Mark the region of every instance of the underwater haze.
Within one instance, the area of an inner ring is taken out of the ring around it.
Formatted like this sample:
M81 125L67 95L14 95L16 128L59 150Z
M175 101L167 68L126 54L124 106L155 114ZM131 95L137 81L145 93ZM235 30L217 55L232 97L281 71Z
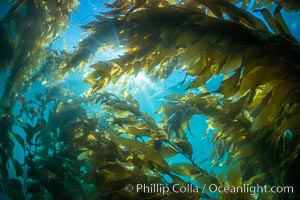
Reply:
M265 200L300 199L300 183L299 178L300 124L300 0L118 0L114 1L96 0L5 0L0 2L0 194L0 200L47 200L154 199Z

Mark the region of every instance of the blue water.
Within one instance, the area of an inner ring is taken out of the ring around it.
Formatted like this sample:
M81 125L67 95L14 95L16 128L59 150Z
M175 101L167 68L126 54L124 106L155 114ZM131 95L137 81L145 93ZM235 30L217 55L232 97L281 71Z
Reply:
M142 111L147 113L154 117L157 122L161 119L161 115L155 113L164 101L163 97L169 94L184 94L186 85L177 83L185 79L185 73L181 71L177 71L164 81L155 82L144 74L140 74L130 80L126 80L131 82L129 93L131 93L140 103ZM96 19L93 16L107 10L104 5L104 1L94 0L81 0L77 13L72 13L70 24L64 35L57 39L57 40L50 48L62 50L65 47L69 52L73 52L77 47L79 41L85 38L88 34L82 32L80 26ZM195 115L191 121L191 133L187 132L187 136L192 145L194 150L193 159L203 168L210 172L211 168L210 160L204 160L208 158L213 148L212 139L215 130L207 130L208 126L207 117L202 115ZM71 75L59 84L67 89L72 93L76 95L80 95L86 92L91 84L81 82L89 69L85 67L84 71L78 70ZM300 16L300 12L292 13L288 13L284 11L283 15L294 37L300 40L300 26L299 22ZM223 75L213 77L206 83L205 88L210 92L214 92L219 88L220 84L223 79ZM93 58L90 63L93 63L99 60L108 60L116 57L122 53L122 51L108 51ZM32 84L31 90L26 94L29 99L33 93L45 91L45 87L39 83ZM23 163L24 154L21 146L17 144L14 155ZM0 18L3 17L9 8L9 3L0 2ZM177 156L168 160L169 163L189 162L184 156ZM106 89L107 91L117 93L119 89L111 86ZM20 104L16 103L14 107L14 113L18 113L20 109ZM9 71L5 74L1 73L0 78L1 82L7 78ZM17 124L12 131L22 133L23 131ZM5 85L1 83L0 96L2 96ZM260 14L255 14L260 18Z
M164 81L156 83L150 80L146 75L138 76L132 81L133 85L129 91L140 103L142 111L154 116L158 122L161 116L155 115L155 111L160 107L163 102L163 97L169 94L185 94L185 85L180 85L177 83L184 79L185 73L177 71ZM70 25L62 39L57 42L53 47L62 48L62 40L66 43L69 50L72 51L77 45L79 40L87 36L87 34L82 34L79 25L86 24L87 22L95 20L94 16L106 10L105 6L97 0L80 0L81 4L79 5L77 13L72 13ZM206 136L207 124L207 117L202 115L197 115L192 118L191 125L191 130L192 134L186 133L194 149L193 158L198 162L202 161L203 159L208 158L213 146L211 140L215 130L210 130ZM294 37L300 40L300 12L288 13L286 11L282 11L283 16ZM75 93L83 91L86 91L89 85L81 82L82 74L74 74L65 83L71 91ZM210 92L216 91L219 87L221 82L224 78L222 74L211 78L205 85L205 88ZM103 54L97 56L90 62L93 63L99 60L108 60L118 56L120 52L109 51ZM168 161L172 163L187 162L186 158L182 156L178 156ZM201 162L201 167L210 171L210 165L209 161ZM262 19L262 14L255 12L254 15ZM117 88L112 88L107 90L114 93ZM76 87L72 86L76 83Z
M161 105L163 101L163 97L169 94L185 94L185 85L179 85L177 80L183 80L185 75L183 72L177 71L169 77L169 78L162 82L157 83L152 81L144 74L136 77L133 81L133 85L130 93L140 102L142 111L154 116L158 122L160 118L160 115L155 116L155 112ZM78 12L71 13L71 20L69 26L64 35L57 39L51 48L61 50L66 47L68 52L73 52L77 46L79 41L85 38L88 34L82 32L80 26L94 20L96 15L107 10L104 4L105 1L93 0L81 0L78 8ZM193 117L191 125L192 134L187 134L189 139L195 149L193 157L198 161L200 161L208 157L212 147L211 138L214 131L209 131L210 135L206 136L207 122L207 117L205 116L198 115ZM82 82L85 73L89 71L87 67L83 72L77 71L60 84L74 94L79 95L87 91L90 85ZM290 13L283 11L283 16L285 19L287 24L292 32L293 36L300 40L300 27L299 22L300 16L300 12ZM224 77L220 74L219 76L213 77L206 83L205 88L211 92L216 91ZM108 51L93 58L90 63L94 63L98 60L109 60L121 54L122 52ZM0 5L0 18L2 18L8 10L10 6L9 3L2 2ZM42 91L46 88L39 83L35 83L28 95L33 94L37 91ZM9 72L5 73L6 74L1 73L0 80L5 80L9 74ZM170 162L182 162L185 158L177 157ZM209 162L204 162L202 167L203 167L209 170ZM1 83L0 94L2 96L5 85ZM22 132L22 129L15 125L15 132ZM20 108L18 102L15 106L14 111L17 112ZM108 92L116 91L116 88L108 88ZM255 13L256 16L262 18L261 14ZM17 147L18 154L20 153Z

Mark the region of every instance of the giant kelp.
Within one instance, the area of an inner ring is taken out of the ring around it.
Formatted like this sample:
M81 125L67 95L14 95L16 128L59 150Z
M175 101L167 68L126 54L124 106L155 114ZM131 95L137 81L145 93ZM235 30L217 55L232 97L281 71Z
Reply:
M42 64L38 69L33 65L27 64L27 57L1 56L9 61L7 66L14 66L3 98L6 102L1 111L1 132L4 136L1 142L1 188L6 195L16 199L30 198L35 199L116 199L121 198L138 199L201 198L214 199L215 197L203 189L205 185L211 183L224 186L255 185L293 185L297 191L300 182L293 178L297 172L299 144L297 123L299 122L299 60L300 50L298 41L291 35L281 16L281 9L298 10L297 1L278 1L277 5L269 1L257 1L252 9L261 12L268 25L242 8L248 8L248 0L239 8L227 1L216 0L162 1L134 1L118 0L113 3L106 3L111 10L96 16L96 20L81 27L91 34L80 42L74 53L59 52L48 50L48 57L42 56ZM25 135L24 139L18 134L10 132L14 121L8 102L16 91L23 91L11 86L13 77L20 72L23 78L13 79L18 83L25 80L36 81L37 72L44 72L50 69L58 69L54 79L58 80L81 65L86 66L94 55L111 47L123 48L125 54L111 60L93 63L90 67L92 71L85 77L85 81L92 84L86 96L76 97L58 86L48 88L46 92L35 96L33 100L28 100L18 93L22 107L17 120ZM112 83L117 83L123 77L129 78L143 72L155 80L165 79L178 69L185 71L187 78L180 83L187 85L185 94L175 94L164 97L164 102L158 112L164 116L158 124L152 116L140 110L140 103L129 94L125 85L120 95L105 92L105 87ZM209 117L209 126L216 129L213 140L214 149L210 156L211 166L216 166L225 160L228 169L217 177L203 169L194 160L192 147L186 136L187 132L191 132L190 121L196 114L203 114ZM188 184L182 177L187 177L197 183L198 193L192 194L127 193L124 189L125 184L161 184L167 186ZM300 194L261 194L252 197L249 193L219 193L218 199L263 199L298 198ZM211 78L221 74L226 78L217 91L209 92L202 88ZM12 151L14 147L13 139L17 140L24 150L24 164L13 158ZM6 16L11 20L19 22L17 10L22 8L27 1L19 1ZM19 52L28 47L19 40L14 44L8 40L6 46ZM22 177L24 184L19 180L8 176L6 164L11 161L17 177ZM168 163L165 159L180 155L186 158L186 163ZM272 3L276 7L273 13L260 5L271 6ZM21 68L14 64L17 60L26 62ZM85 106L93 106L94 113L88 113ZM44 32L46 38L53 38L51 32ZM31 45L29 53L36 52ZM44 9L34 6L37 11ZM29 69L29 74L21 73ZM37 49L44 49L44 44Z
M299 43L291 36L280 16L280 10L275 8L274 17L266 10L261 10L270 26L276 34L271 34L261 20L227 2L221 1L200 1L189 1L185 4L174 5L168 2L160 2L159 6L155 7L152 2L146 2L132 6L131 4L123 4L109 13L105 13L95 21L84 27L88 31L94 32L80 44L80 48L75 53L67 67L73 67L79 64L77 58L88 58L101 47L114 42L110 37L105 38L104 32L111 36L111 31L119 33L119 42L125 46L125 55L109 62L110 67L105 63L100 63L86 80L93 84L93 92L109 83L110 76L116 78L118 73L136 74L141 71L145 72L157 79L166 77L176 69L182 68L186 70L188 75L196 78L188 85L187 89L202 87L213 75L224 74L228 77L222 84L218 91L222 96L218 98L207 94L192 94L182 97L176 96L164 105L161 110L165 115L168 125L168 132L174 131L178 138L185 139L184 129L194 114L205 114L212 117L211 125L218 128L214 141L216 143L223 142L223 148L228 149L230 154L228 160L236 157L240 158L245 177L251 177L260 171L280 178L274 184L283 184L288 182L285 177L291 164L296 160L299 146L297 140L299 113L298 109L299 87L298 79L299 75L299 62L296 56L300 54ZM93 46L94 52L84 51L90 41L96 40L99 35L99 41L106 41L101 46ZM285 131L289 130L293 133L289 141L296 141L289 144L290 148L286 149ZM115 2L111 7L119 5ZM269 176L265 176L265 180L269 180ZM213 156L222 157L222 154ZM264 162L267 158L270 163Z
M1 43L0 52L1 70L10 70L10 76L5 88L3 103L8 103L15 100L15 96L18 91L27 91L18 83L26 82L31 83L30 77L34 76L37 72L41 73L41 66L44 63L48 53L46 49L58 36L62 34L68 25L70 17L69 16L72 11L76 10L78 2L76 0L72 1L33 1L21 0L16 2L15 2L4 18L0 22Z

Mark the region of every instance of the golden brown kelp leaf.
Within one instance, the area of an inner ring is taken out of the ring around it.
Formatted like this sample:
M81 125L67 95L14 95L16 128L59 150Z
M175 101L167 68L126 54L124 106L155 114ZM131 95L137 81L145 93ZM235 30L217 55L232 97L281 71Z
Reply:
M153 130L145 128L145 127L138 128L131 126L129 126L126 130L126 132L135 136L146 136L155 138L153 137L157 136Z
M219 93L223 94L226 98L230 97L234 94L235 94L239 87L240 75L240 71L239 69L236 73L229 78L223 81L221 84L220 88L218 90Z
M129 182L134 179L135 174L125 169L117 163L111 163L103 166L100 166L103 168L97 172L99 177L98 178L102 177L107 180L107 183L103 182L102 189L102 190L106 190L111 187L109 184L118 184L113 186L117 187L115 188L120 188L124 185L124 181L127 182Z
M75 120L84 119L86 116L86 111L81 107L80 102L73 102L73 100L69 100L64 102L63 101L59 102L56 107L55 112L50 114L49 121L50 126L55 127L53 128L61 127L65 126L68 122L77 121Z
M202 170L201 170L193 165L194 164L188 163L173 163L175 164L170 164L170 168L171 172L172 172L179 175L184 176L202 175L203 175Z
M174 145L179 148L179 150L183 151L181 152L190 157L191 157L193 153L193 148L191 144L188 140L183 140L178 138L174 138L173 141Z
M242 9L240 9L233 4L226 2L228 1L216 0L198 0L196 1L205 6L214 13L216 17L221 18L225 18L225 16L229 17L230 19L231 20L242 24L250 28L252 28L256 30L266 31L266 27L259 19L252 15L248 12Z
M297 11L299 11L300 7L300 2L296 0L280 0L282 1L278 1L279 8L280 7L281 7L290 12Z
M90 66L93 70L92 72L91 72L85 77L84 82L87 82L92 84L92 86L88 93L88 94L92 94L95 91L99 90L103 87L107 86L107 84L112 80L110 79L114 80L117 75L121 73L121 67L117 64L110 62L102 62L100 61Z
M231 163L230 167L229 165L228 168L228 175L227 180L229 185L235 186L239 186L242 185L242 174L241 169L238 163Z
M288 27L283 19L281 14L279 10L275 10L274 14L274 18L271 14L267 9L263 8L264 9L258 9L254 11L257 12L261 12L264 18L267 22L267 23L271 28L274 32L276 34L291 34Z
M274 17L278 27L279 27L279 28L281 32L282 33L291 35L291 30L290 32L289 28L286 23L281 14L280 10L278 9L277 8L274 12ZM300 7L300 2L299 4L299 9Z
M255 36L244 27L234 23L229 23L224 20L219 20L206 16L205 13L194 12L180 5L172 5L156 8L154 3L150 9L145 8L128 13L124 19L121 15L117 20L107 17L104 12L100 22L89 24L88 30L92 27L93 33L89 37L82 41L72 57L66 68L76 67L82 62L86 62L98 49L114 43L113 35L118 35L117 39L121 45L125 46L125 56L121 56L122 63L120 66L117 60L112 60L109 62L119 65L119 71L117 77L119 77L119 73L137 74L141 70L151 74L156 78L160 77L165 78L174 70L183 65L187 65L187 69L191 70L190 74L195 76L204 77L203 81L193 87L197 86L208 80L210 76L219 72L223 66L232 61L233 53L240 52L243 47L235 45L231 40L240 38L244 43L248 41L256 41ZM222 8L233 6L230 4L223 5L218 1L206 4L210 5L222 5L217 7L221 12L226 11ZM243 13L237 11L230 16L235 16L243 18L247 18L246 21L250 21ZM224 48L226 43L230 43L231 49ZM196 72L192 69L198 68L203 69ZM227 40L223 39L223 35L229 36ZM169 33L174 33L172 37L168 37ZM152 24L152 26L147 26L146 22ZM112 69L106 72L112 74ZM202 71L207 76L200 74ZM201 54L201 60L197 55ZM239 37L241 33L244 37ZM206 53L206 48L210 48ZM177 57L181 62L177 62ZM255 25L257 23L251 22ZM214 45L215 47L208 47ZM240 32L240 34L235 33Z
M133 192L132 196L129 192L127 196L124 187L128 184L132 184L134 188L136 183L144 183L148 185L154 183L162 183L162 180L159 174L154 172L157 170L151 162L145 162L144 158L140 151L134 148L132 149L121 145L120 141L116 139L112 136L116 133L108 128L108 131L112 137L109 140L100 136L96 138L93 143L87 143L87 150L80 154L79 158L83 158L87 164L86 165L88 170L84 176L85 184L84 194L89 197L91 192L95 198L110 198L114 197L135 199L139 195L144 195ZM98 188L92 191L88 187L90 186ZM101 135L104 136L105 132Z
M150 162L156 166L158 166L156 167L164 172L169 172L169 167L167 163L162 156L157 150L150 146L143 143L139 142L135 140L131 140L120 137L116 138L113 139L115 139L119 142L118 143L129 148L129 150L137 154L138 156L140 153L140 158L146 162L146 163Z
M80 145L84 145L86 140L93 140L94 136L93 137L96 126L96 122L93 122L93 120L81 120L77 119L79 120L70 121L60 128L60 134L59 139L65 143L66 144L80 146Z
M188 107L184 109L179 109L175 111L173 116L168 119L167 123L169 124L168 128L168 132L172 135L173 130L177 136L174 136L180 139L186 140L187 138L185 133L186 131L190 131L189 123L192 117L198 110L196 109L190 108Z
M99 23L94 22L89 24L88 27L82 27L84 28L88 28L88 30L90 30L92 26L95 31L82 41L79 44L79 46L75 51L67 64L61 67L62 72L66 72L70 70L71 69L73 69L82 64L85 64L89 58L97 52L100 47L110 46L110 45L115 43L118 38L116 38L116 31L114 22L115 23L123 23L119 21L115 21L111 19L106 19L106 21L98 22Z
M131 105L137 108L138 110L140 107L140 103L130 94L126 92L123 94L123 96L124 100L130 103L130 105Z
M100 97L97 97L98 101L105 103L103 106L104 109L108 111L113 115L109 120L113 124L123 127L128 128L128 125L134 125L141 130L130 128L137 137L140 134L144 134L149 135L150 132L152 138L157 137L161 139L166 139L167 135L164 131L159 128L155 121L151 116L146 113L139 111L139 104L131 95L127 94L123 94L123 99L111 94L107 93L100 93ZM129 130L128 134L132 135ZM99 94L94 94L97 95Z
M201 175L196 175L192 176L192 179L196 181L201 185L203 186L205 185L209 186L208 185L214 184L218 186L221 185L218 182L218 181L214 176L210 175L205 175L199 174Z
M174 156L177 155L178 152L174 148L166 146L163 146L161 150L161 153L164 158L169 158Z
M169 5L176 4L176 1L172 0L154 0L150 1L144 0L135 0L131 1L125 0L117 0L112 3L109 2L105 3L106 6L112 9L112 11L104 12L103 11L104 14L112 17L116 17L121 15L125 15L127 14L135 11L135 9L151 8L159 6L160 7L164 7Z

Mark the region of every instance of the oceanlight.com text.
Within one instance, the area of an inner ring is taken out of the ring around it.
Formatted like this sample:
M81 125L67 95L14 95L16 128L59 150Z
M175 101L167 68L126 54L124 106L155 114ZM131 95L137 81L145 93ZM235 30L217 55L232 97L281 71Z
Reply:
M240 186L222 186L214 184L205 185L203 186L203 190L206 190L212 193L216 193L216 192L220 193L224 192L225 193L249 193L252 195L262 193L294 193L294 189L293 186L269 186L265 185L263 186L256 184L258 185L252 185L244 184Z
M158 193L164 195L168 193L198 193L202 191L202 190L208 192L213 193L248 193L252 195L264 193L294 193L294 190L293 186L270 186L252 185L244 184L240 186L224 186L213 184L204 184L202 189L199 188L194 185L190 184L184 185L184 186L177 184L170 186L165 185L161 184L152 184L148 185L144 184L139 184L133 185L129 184L125 186L125 191L129 192L144 193Z

